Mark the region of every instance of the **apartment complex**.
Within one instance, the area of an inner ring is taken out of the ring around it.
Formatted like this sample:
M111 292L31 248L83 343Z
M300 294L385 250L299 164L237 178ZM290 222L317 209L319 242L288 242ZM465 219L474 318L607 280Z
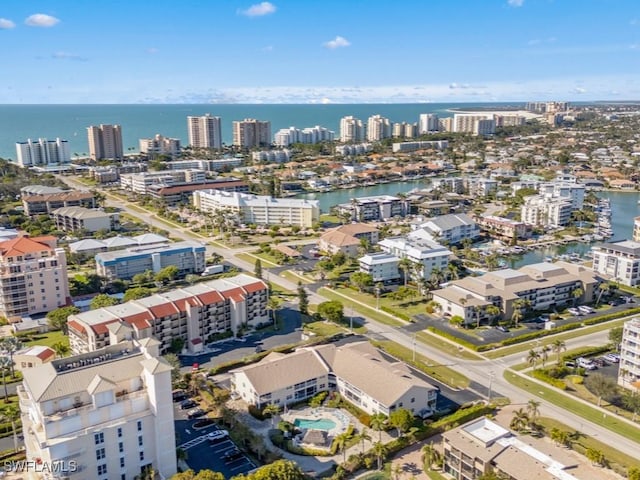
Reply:
M432 149L443 150L448 148L448 140L442 140L438 141L418 141L408 142L392 143L392 151L395 153L405 153L420 150Z
M353 257L357 256L362 246L363 240L370 246L374 245L378 242L379 234L378 229L372 226L360 223L351 223L327 230L320 238L318 243L318 247L320 251L328 253L332 255L341 252L348 256Z
M332 142L335 138L335 133L323 127L319 126L301 129L300 129L293 126L288 128L279 130L274 137L274 144L281 147L286 147L295 143L310 144L314 144L322 142Z
M76 207L95 208L95 200L93 192L73 191L62 191L58 193L49 193L33 195L22 195L22 202L25 215L31 216L34 215L51 214L54 210L65 207Z
M640 242L640 217L635 217L634 220L633 229L632 240L636 242Z
M386 138L390 138L392 135L392 124L388 118L383 117L380 115L374 115L369 117L367 123L366 136L368 141L379 141Z
M432 240L425 238L388 237L382 240L378 243L382 251L394 256L400 260L405 258L409 260L413 266L407 274L415 280L428 279L434 270L445 271L448 265L452 252L445 247Z
M0 315L6 318L27 316L33 314L51 311L68 304L69 298L66 257L64 249L57 247L57 240L55 236L33 237L20 236L14 239L0 242Z
M425 417L435 413L438 389L415 376L407 366L400 362L389 362L377 349L367 342L357 342L339 346L332 344L300 348L291 354L271 353L259 362L232 372L231 389L248 403L261 408L268 404L283 406L304 400L324 391L337 391L346 400L371 415L381 413L387 416L397 408L405 408L415 415Z
M628 286L635 286L640 284L640 242L626 240L603 244L592 247L593 261L593 269L598 273Z
M441 242L445 242L448 244L459 244L466 240L474 241L480 236L480 230L476 222L466 214L449 214L432 218L418 225L414 225L414 229L409 235L409 237L420 238L424 237L425 232L435 240Z
M490 236L508 242L519 239L527 238L530 233L530 229L525 223L509 219L509 218L488 215L486 216L478 216L474 218L481 230L488 232Z
M373 282L391 282L400 279L399 258L394 255L382 252L365 255L358 259L359 263L359 271L371 275Z
M194 169L201 170L208 172L212 171L217 172L231 169L238 166L242 165L243 160L240 158L229 156L216 159L195 159L171 161L165 163L167 170L190 170Z
M165 137L157 133L153 138L147 138L139 139L139 143L140 153L144 154L152 158L162 155L169 156L173 158L177 157L181 151L181 143L179 139Z
M226 192L236 192L249 193L249 186L245 181L231 180L226 180L227 177L220 177L220 180L209 180L202 183L194 183L169 186L159 185L153 185L148 188L147 195L151 198L161 201L165 205L170 206L174 206L180 203L185 204L191 204L194 191L215 189Z
M340 141L344 143L357 143L365 141L365 130L362 121L352 116L342 117L340 124Z
M24 371L24 380L18 391L27 461L37 465L62 465L65 471L52 473L49 478L66 478L70 480L109 479L130 480L153 468L164 479L176 473L175 438L171 378L172 367L158 356L158 341L145 339L139 342L129 340L92 352L56 360Z
M282 163L289 162L291 155L291 151L285 148L281 150L266 150L256 151L252 152L252 160L255 162Z
M477 135L489 135L495 133L496 123L492 115L460 114L454 114L453 121L453 131L460 133L469 133Z
M393 124L392 132L392 136L398 138L413 138L417 136L417 128L418 128L416 124L410 124L406 122L399 122Z
M138 194L144 195L148 194L150 186L169 186L198 183L204 183L206 179L206 174L203 170L197 169L186 169L182 170L167 170L151 172L145 172L123 175L120 176L120 185L122 189L131 191Z
M556 198L549 198L539 195L529 196L524 198L524 203L521 207L521 220L528 225L532 225L552 227L558 227L567 225L571 219L572 203L570 199Z
M335 151L336 155L348 156L355 155L361 155L367 153L371 151L373 147L371 143L358 143L360 144L343 145L339 145L335 146Z
M72 232L84 231L92 233L102 230L107 231L115 230L119 229L119 213L105 213L104 211L96 209L88 209L83 207L75 206L73 207L64 207L56 209L51 212L52 217L56 224L56 228L63 231Z
M492 473L498 478L507 478L513 480L545 479L554 480L590 480L598 477L598 470L562 447L532 436L518 436L488 418L481 418L443 433L444 459L444 472L456 480L473 480Z
M119 160L123 158L123 150L122 133L120 125L101 125L97 126L91 126L87 128L89 149L91 160L97 160L104 159Z
M479 177L466 177L463 182L468 194L473 197L487 197L497 193L499 182L495 179Z
M199 148L222 149L221 117L213 116L209 114L202 116L188 116L187 121L189 145L194 148Z
M405 217L409 212L409 203L407 199L389 195L379 195L381 196L361 197L352 199L350 203L341 204L336 207L340 214L351 214L351 220L360 222L386 220L396 217Z
M213 335L230 331L236 333L244 328L253 328L270 322L267 307L268 286L265 282L245 274L232 277L205 282L109 307L102 308L70 316L68 322L70 345L74 354L95 351L112 343L112 337L122 331L133 338L140 339L154 338L160 342L159 351L165 353L175 338L183 340L185 349L192 353L202 352L205 342Z
M182 277L188 274L198 274L204 271L206 264L206 247L196 241L185 241L159 246L131 248L124 250L100 253L95 256L97 274L112 280L117 279L129 280L138 274L150 271L157 273L164 268L172 265L178 268L178 275Z
M193 202L195 207L202 212L211 213L223 210L235 216L237 222L244 224L269 225L295 225L305 228L310 228L319 220L319 201L313 200L286 198L276 198L236 192L226 192L219 190L200 190L193 193Z
M16 163L25 168L37 166L57 165L71 162L70 151L68 141L58 138L52 141L41 138L36 141L29 139L25 142L20 142L16 143Z
M479 277L468 277L450 282L447 287L432 292L433 300L441 305L443 315L447 317L459 316L469 323L487 319L486 308L492 304L499 308L503 319L511 319L514 308L514 303L520 299L528 300L532 310L546 310L574 302L589 303L596 300L599 281L592 271L580 265L565 262L545 263L524 266L517 270L506 269L489 272ZM583 293L578 297L573 296L578 289Z
M242 121L233 121L233 145L243 148L249 149L257 147L263 147L271 145L271 122L267 121L262 121L254 119L245 119Z
M420 135L434 132L438 132L440 127L439 122L438 115L434 114L419 114L418 131Z
M92 256L97 253L109 251L119 250L131 247L136 247L165 245L169 242L167 238L153 233L149 233L133 237L117 236L107 238L103 240L89 239L79 240L68 245L70 252L78 254Z
M622 341L620 345L620 358L618 378L618 384L625 388L640 390L640 318L635 318L624 323Z

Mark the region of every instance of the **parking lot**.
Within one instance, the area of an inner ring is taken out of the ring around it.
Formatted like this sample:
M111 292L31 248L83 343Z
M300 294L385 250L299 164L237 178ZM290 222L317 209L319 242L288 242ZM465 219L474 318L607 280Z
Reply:
M190 468L197 472L204 469L220 472L227 478L246 473L256 468L252 461L241 451L228 436L211 443L207 437L210 432L219 431L218 427L214 425L195 430L192 426L202 419L195 419L191 420L187 418L187 410L180 409L180 402L175 402L174 407L174 414L175 428L178 439L178 447L184 449L187 455L186 461Z

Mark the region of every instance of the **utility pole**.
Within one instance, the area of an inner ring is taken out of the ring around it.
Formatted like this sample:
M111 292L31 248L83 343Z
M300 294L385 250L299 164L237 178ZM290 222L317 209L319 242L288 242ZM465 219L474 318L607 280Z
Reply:
M495 375L494 371L490 371L489 373L489 377L488 396L488 403L491 403L492 395L492 383Z

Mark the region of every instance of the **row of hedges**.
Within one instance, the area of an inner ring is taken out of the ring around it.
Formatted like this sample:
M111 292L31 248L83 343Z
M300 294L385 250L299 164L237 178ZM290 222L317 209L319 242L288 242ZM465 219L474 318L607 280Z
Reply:
M404 313L398 311L392 308L383 305L381 306L380 307L380 311L381 310L407 322L412 322L412 320L410 316Z
M460 338L446 331L437 328L432 326L428 326L427 330L438 335L448 339L465 347L473 350L482 351L483 346L478 346L466 340Z
M608 314L596 317L586 320L582 323L585 325L593 325L626 316L638 314L640 313L640 307L630 309L615 313Z
M564 381L554 378L542 370L534 370L531 372L531 376L548 384L552 385L552 386L565 391L567 387Z
M589 347L591 346L584 347L574 350L570 353L563 356L562 359L564 361L570 361L580 357L585 357L605 353L611 350L611 345L608 344L603 346Z

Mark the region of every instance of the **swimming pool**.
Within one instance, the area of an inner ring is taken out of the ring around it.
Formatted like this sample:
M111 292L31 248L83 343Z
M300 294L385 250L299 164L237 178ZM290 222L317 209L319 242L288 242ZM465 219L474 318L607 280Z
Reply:
M335 422L331 420L327 419L314 419L314 420L298 418L294 420L294 425L299 428L304 429L309 429L318 430L329 431L333 429L337 426Z

